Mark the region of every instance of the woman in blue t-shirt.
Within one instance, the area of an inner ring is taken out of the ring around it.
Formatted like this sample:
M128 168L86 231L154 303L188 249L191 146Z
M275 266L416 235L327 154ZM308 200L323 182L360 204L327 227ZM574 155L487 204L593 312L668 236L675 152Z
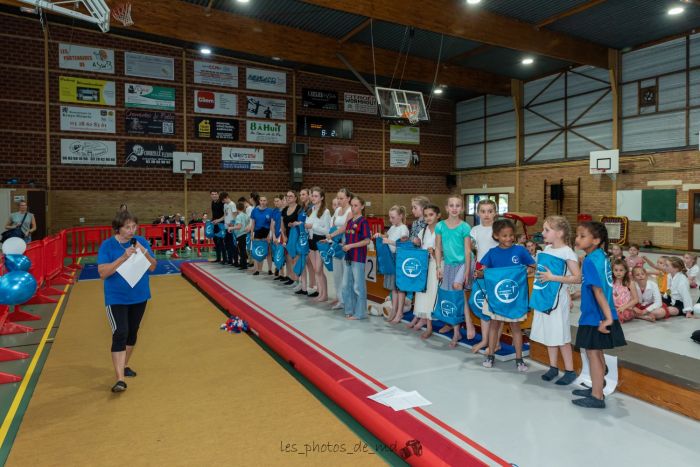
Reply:
M156 261L146 239L136 234L138 227L136 217L127 211L119 211L112 222L115 235L104 241L98 250L98 274L104 282L104 293L108 319L112 330L112 360L117 378L117 383L111 388L112 392L123 392L127 387L123 377L134 377L137 373L125 365L127 365L137 339L138 329L146 307L147 302L150 297L149 276L146 272L133 287L116 270L134 254L143 255L150 264L148 271L153 271L156 266Z

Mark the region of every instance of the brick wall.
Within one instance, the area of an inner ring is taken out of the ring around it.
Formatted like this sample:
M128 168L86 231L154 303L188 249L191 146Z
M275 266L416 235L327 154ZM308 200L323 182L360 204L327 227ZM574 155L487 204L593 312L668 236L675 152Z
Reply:
M352 119L354 123L353 140L330 140L318 138L298 138L311 148L304 164L304 186L321 185L330 195L342 186L363 194L372 202L371 212L381 215L394 203L409 204L413 194L424 194L442 200L449 191L444 176L454 168L454 103L444 99L433 99L430 123L421 125L421 144L417 146L389 144L389 126L374 116L337 111L309 110L301 107L301 91L303 87L333 90L342 98L344 91L367 94L367 90L356 82L286 69L288 85L286 94L245 90L245 68L249 65L268 69L272 67L244 62L221 56L213 57L212 61L239 65L239 88L218 88L194 83L193 61L202 57L187 49L183 63L183 48L51 23L49 27L49 107L50 123L47 129L45 117L44 37L38 20L0 12L0 75L4 89L0 97L0 141L5 150L0 153L0 185L10 178L19 178L18 191L28 188L31 179L37 188L47 188L46 136L49 132L51 170L50 211L53 231L76 224L81 216L89 224L106 223L122 201L134 207L143 218L184 210L184 177L167 169L122 167L126 142L131 141L174 143L177 149L203 153L203 175L197 175L188 182L189 211L208 210L208 192L211 187L241 194L253 190L271 194L286 190L290 183L288 161L289 145L245 143L245 109L247 95L287 99L287 141L294 139L295 114ZM116 95L116 134L60 132L58 85L60 75L115 81ZM124 126L124 82L151 84L176 88L176 134L171 137L144 137L126 134ZM241 123L240 141L227 143L195 139L193 98L195 88L238 94L238 118ZM58 42L114 49L116 75L110 75L58 69ZM117 166L107 167L61 165L60 142L62 138L113 140L117 142ZM123 76L125 51L172 57L175 62L175 81L164 81ZM225 171L220 166L221 146L262 147L265 152L265 171ZM359 147L360 166L343 168L323 166L323 147L328 144L351 145ZM389 148L407 148L420 150L421 163L417 168L389 168Z

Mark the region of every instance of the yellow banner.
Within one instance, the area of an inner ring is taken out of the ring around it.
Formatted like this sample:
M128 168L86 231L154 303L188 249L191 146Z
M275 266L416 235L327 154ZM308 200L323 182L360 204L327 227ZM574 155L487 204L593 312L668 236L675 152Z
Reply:
M61 76L59 86L59 94L61 102L84 104L105 105L114 106L116 103L115 82L111 81L106 81L83 78L67 77Z

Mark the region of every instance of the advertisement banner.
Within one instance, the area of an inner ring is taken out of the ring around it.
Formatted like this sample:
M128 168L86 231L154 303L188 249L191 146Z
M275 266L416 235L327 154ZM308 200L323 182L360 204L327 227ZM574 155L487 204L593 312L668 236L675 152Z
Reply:
M264 121L246 120L246 140L250 142L281 144L286 144L286 124L273 122Z
M116 133L115 122L115 111L111 109L107 109L67 106L61 106L60 111L60 125L61 131L74 131L100 133Z
M173 111L175 110L175 89L171 88L156 86L126 83L125 86L125 107L130 108L140 108Z
M105 105L114 106L116 102L115 82L111 81L96 80L90 79L60 76L59 81L59 100L63 102L84 104Z
M412 155L412 151L409 149L390 149L390 167L399 167L404 168L409 167Z
M344 93L344 111L349 112L366 114L377 115L378 111L376 96L369 95L350 93Z
M275 99L251 96L247 96L247 109L246 116L249 117L265 118L270 119L286 120L286 99Z
M112 141L89 140L61 139L61 164L70 165L105 165L116 166L116 142Z
M324 166L345 167L359 167L359 148L356 146L328 145L323 146L324 162Z
M175 123L176 117L175 113L169 112L153 112L134 110L125 110L125 128L127 133L139 135L156 135L173 136L175 133Z
M246 88L248 89L282 93L286 93L286 72L281 72L252 68L246 68Z
M124 67L124 74L127 76L133 76L169 80L174 81L174 58L128 52L124 52L124 58L125 62Z
M240 148L222 147L222 169L249 170L264 170L264 149L246 148Z
M338 110L338 95L335 91L304 88L302 90L302 101L303 107L308 108L330 110Z
M59 68L111 74L115 73L114 51L110 49L87 47L73 44L63 43L59 43Z
M204 84L217 86L238 88L238 67L234 65L200 61L194 61L194 82L197 84Z
M203 139L228 140L233 141L237 141L239 137L239 121L232 119L226 119L202 117L195 117L195 137Z
M175 144L163 143L140 143L128 142L125 147L126 149L126 157L124 165L131 167L172 167L173 153L175 150Z
M194 90L194 110L196 113L215 114L233 116L237 115L237 96L234 94L223 93L199 90Z
M417 127L398 125L390 125L390 143L413 144L420 144L420 129Z

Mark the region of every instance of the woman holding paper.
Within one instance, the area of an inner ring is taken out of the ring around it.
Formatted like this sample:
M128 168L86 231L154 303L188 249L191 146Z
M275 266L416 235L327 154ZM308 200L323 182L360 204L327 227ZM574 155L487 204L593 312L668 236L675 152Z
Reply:
M115 235L104 241L98 250L98 274L104 282L104 293L108 319L112 332L112 360L117 380L111 392L123 392L127 387L123 377L133 377L137 374L127 366L135 344L139 327L147 302L150 297L149 276L145 269L154 271L157 263L146 239L136 234L138 227L136 217L127 211L119 211L112 222Z

